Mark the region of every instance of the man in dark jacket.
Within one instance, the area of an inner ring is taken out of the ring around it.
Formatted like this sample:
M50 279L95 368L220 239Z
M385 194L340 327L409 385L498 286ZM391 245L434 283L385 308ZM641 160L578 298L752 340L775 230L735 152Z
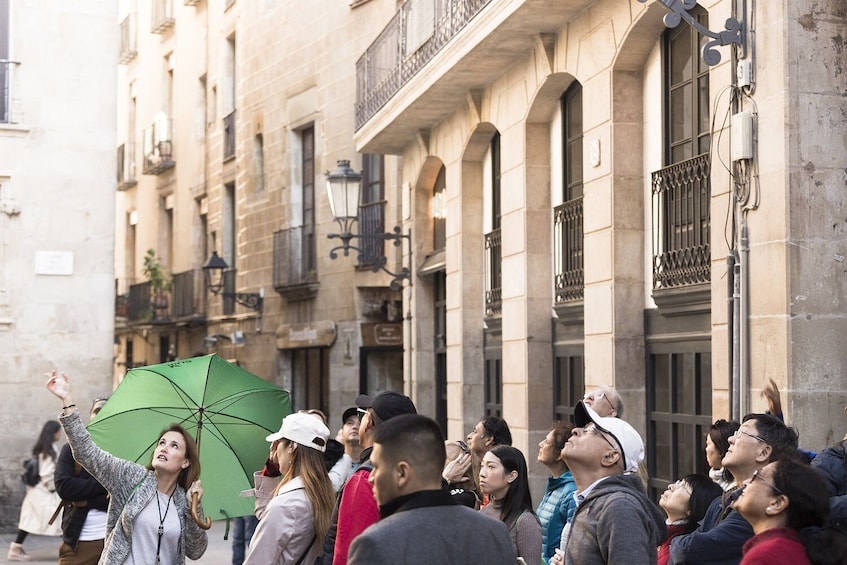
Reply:
M84 469L73 458L69 444L65 444L62 448L57 460L54 478L56 489L63 502L62 537L63 542L59 550L59 565L97 565L103 549L106 530L108 502L107 491ZM107 401L103 398L94 400L89 418L94 418Z
M843 530L847 530L847 435L843 440L833 446L822 451L812 461L812 465L824 479L830 496L830 507L829 524Z
M421 415L401 415L379 425L375 431L371 461L373 468L368 479L379 507L380 519L355 538L350 548L348 563L352 565L412 565L482 563L489 565L515 565L516 558L507 527L500 520L494 520L456 502L450 494L441 488L442 463L445 459L445 449L440 429L435 421Z
M666 535L664 514L646 496L642 482L637 472L644 455L644 445L640 436L627 422L615 417L601 417L589 406L580 400L576 407L574 417L575 428L561 452L575 480L577 507L571 522L565 526L563 537L564 548L555 551L557 555L551 562L561 562L563 551L565 564L592 565L609 564L648 565L657 563L657 547Z
M736 565L741 559L743 545L754 533L750 525L731 505L744 489L740 487L713 501L698 529L690 534L678 536L671 541L670 562L676 564ZM741 485L753 476L754 472L775 460L797 457L798 434L777 418L766 414L748 414L735 434L729 438L730 446L721 463L733 476L737 485Z

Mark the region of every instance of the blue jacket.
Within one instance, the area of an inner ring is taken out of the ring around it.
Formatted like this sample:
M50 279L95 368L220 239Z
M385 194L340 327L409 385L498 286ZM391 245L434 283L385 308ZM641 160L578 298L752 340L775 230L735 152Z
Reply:
M838 528L847 529L847 441L843 440L833 446L824 450L813 459L811 464L819 473L823 477L830 495L830 509L829 524Z
M572 518L576 505L572 495L576 490L576 484L570 471L567 471L561 475L548 477L545 493L537 509L536 513L542 527L542 556L546 563L555 554L555 549L559 547L562 531L568 520Z
M722 519L731 498L725 495L714 500L707 511L698 529L689 534L678 536L671 541L670 564L736 565L741 561L743 544L754 535L752 527L734 508Z

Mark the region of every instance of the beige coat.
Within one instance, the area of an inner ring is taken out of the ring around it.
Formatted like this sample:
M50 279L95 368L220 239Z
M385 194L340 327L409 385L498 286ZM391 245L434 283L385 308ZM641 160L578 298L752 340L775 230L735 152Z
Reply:
M39 459L39 472L41 481L33 487L26 486L27 492L22 504L19 524L18 528L31 534L51 536L61 536L61 515L56 518L52 525L48 525L48 522L58 506L61 500L56 491L53 480L55 468L55 460L48 455L40 454Z

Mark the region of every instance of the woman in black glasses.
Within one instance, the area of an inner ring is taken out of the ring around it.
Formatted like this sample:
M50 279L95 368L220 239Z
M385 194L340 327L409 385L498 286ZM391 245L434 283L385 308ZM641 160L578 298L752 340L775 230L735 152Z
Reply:
M780 460L769 464L755 472L745 483L744 491L733 505L753 527L755 535L744 544L741 565L767 564L772 565L796 565L842 563L847 550L844 535L832 530L821 530L829 511L829 499L824 482L815 470L808 465L790 460Z

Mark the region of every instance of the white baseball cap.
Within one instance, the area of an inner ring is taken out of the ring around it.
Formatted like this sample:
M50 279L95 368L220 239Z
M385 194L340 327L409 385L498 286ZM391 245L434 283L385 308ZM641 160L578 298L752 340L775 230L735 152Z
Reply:
M312 448L321 452L325 452L330 432L328 428L315 416L307 413L294 413L287 416L283 419L281 427L279 431L266 437L266 441L273 442L284 438L304 446Z
M612 417L601 417L589 406L580 400L575 407L574 418L575 425L581 428L591 422L600 430L611 435L621 448L625 463L624 473L637 472L639 465L644 460L644 444L642 438L632 426L620 418Z

